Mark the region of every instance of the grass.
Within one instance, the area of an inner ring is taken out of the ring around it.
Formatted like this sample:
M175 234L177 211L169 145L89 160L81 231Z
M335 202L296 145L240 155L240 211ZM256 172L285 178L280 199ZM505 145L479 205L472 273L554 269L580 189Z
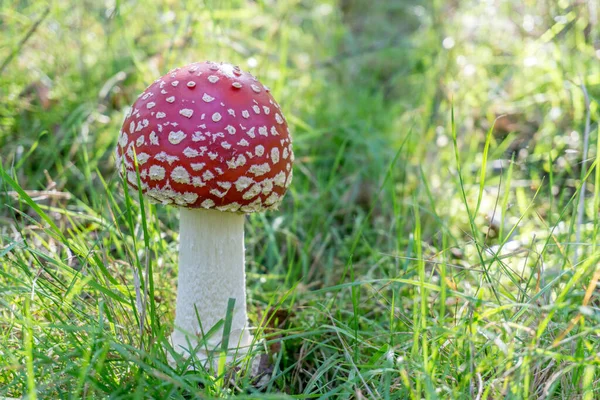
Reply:
M277 1L66 1L54 2L5 0L0 9L0 396L31 398L202 398L236 396L251 398L374 398L378 399L599 398L600 382L600 316L598 289L600 177L598 143L600 80L598 9L594 2L546 1L542 2L342 1L285 0ZM172 67L203 59L228 60L252 71L271 87L290 123L296 152L295 179L279 212L249 216L246 223L249 318L269 355L271 372L260 384L225 367L221 375L189 368L195 361L180 359L174 369L167 363L174 310L177 255L177 210L139 202L137 193L127 192L115 171L113 151L124 112L146 85Z

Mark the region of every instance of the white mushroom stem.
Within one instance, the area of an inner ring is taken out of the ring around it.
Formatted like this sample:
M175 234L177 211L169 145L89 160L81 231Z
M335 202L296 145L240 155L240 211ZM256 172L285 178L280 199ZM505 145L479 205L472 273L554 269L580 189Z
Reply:
M174 347L180 354L189 355L202 341L202 331L206 334L221 320L225 321L229 299L235 299L235 304L229 341L230 355L245 353L252 340L247 326L244 247L244 215L213 210L180 208L180 232L178 285L175 326L172 338ZM220 350L223 337L223 326L209 337L205 338L206 344L201 344L197 350L198 359L204 360L214 350ZM214 358L218 358L218 353L213 353ZM230 362L233 356L228 356Z

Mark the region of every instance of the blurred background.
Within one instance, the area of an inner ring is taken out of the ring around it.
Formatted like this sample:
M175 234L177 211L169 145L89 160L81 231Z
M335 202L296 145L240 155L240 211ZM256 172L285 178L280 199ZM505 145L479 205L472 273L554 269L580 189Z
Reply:
M332 318L362 334L354 349L357 359L372 360L383 347L411 363L398 383L399 397L425 375L448 396L469 393L478 367L491 385L490 396L503 393L486 369L503 350L477 353L477 367L466 370L462 362L439 356L444 376L463 376L454 380L440 379L427 363L419 363L413 340L417 322L431 318L432 334L441 344L461 330L443 331L445 318L472 323L460 309L478 298L483 311L507 304L547 305L556 300L578 262L589 263L582 280L594 273L600 199L600 174L587 171L597 159L600 82L600 5L597 0L510 1L506 0L336 0L177 1L125 0L4 1L0 2L0 158L5 173L0 196L0 304L0 347L0 384L8 395L20 396L28 385L20 324L34 281L37 293L27 305L28 316L39 323L67 323L82 328L66 334L51 327L31 332L42 353L56 346L54 365L30 352L32 372L54 378L39 383L47 394L70 385L69 377L78 373L82 337L91 337L85 326L95 326L110 342L136 344L147 339L128 310L135 308L132 266L149 256L154 264L156 317L163 325L172 320L177 246L177 209L149 206L150 248L142 252L144 233L137 216L129 219L126 203L114 163L114 146L127 108L148 84L174 67L201 60L227 61L253 73L270 88L284 111L293 134L296 158L293 184L279 212L250 216L246 231L251 317L254 326L276 303L280 324L270 327L300 334L288 342L282 363L292 371L273 379L274 388L289 387L289 393L318 393L341 373L323 367L324 360L337 358L335 345L307 358L301 356L334 333L313 331ZM503 371L524 381L514 393L538 393L552 374L540 373L552 357L539 355L526 368ZM570 281L577 300L550 324L549 344L565 329L585 294L584 283ZM122 375L131 377L129 353L111 348ZM442 287L427 294L394 279L423 280ZM511 322L535 326L544 315L522 311ZM460 339L485 349L493 339ZM432 314L418 316L423 295ZM113 326L107 330L97 326L105 314ZM151 319L146 330L156 335L159 323ZM500 323L500 335L518 335ZM103 393L102 386L90 384L91 393ZM349 287L335 286L357 281L370 283ZM406 336L390 341L392 330ZM576 382L559 389L582 389ZM549 281L558 286L539 292ZM578 190L587 176L586 191ZM507 315L493 314L505 323Z

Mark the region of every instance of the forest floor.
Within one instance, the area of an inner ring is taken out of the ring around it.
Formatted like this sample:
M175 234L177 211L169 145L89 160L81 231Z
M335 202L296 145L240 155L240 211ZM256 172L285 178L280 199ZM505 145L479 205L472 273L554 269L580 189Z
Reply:
M0 1L0 396L33 398L205 398L209 397L407 399L600 398L600 304L599 294L600 181L598 134L600 86L600 33L597 1L514 1L210 0L196 1L110 0L20 1ZM146 86L171 68L202 60L229 61L251 72L269 87L285 112L295 143L294 181L279 211L249 216L245 225L249 320L269 357L268 371L260 382L243 373L190 370L185 362L172 368L167 361L177 277L178 209L145 203L143 219L139 202L127 202L115 164L114 150L125 112Z

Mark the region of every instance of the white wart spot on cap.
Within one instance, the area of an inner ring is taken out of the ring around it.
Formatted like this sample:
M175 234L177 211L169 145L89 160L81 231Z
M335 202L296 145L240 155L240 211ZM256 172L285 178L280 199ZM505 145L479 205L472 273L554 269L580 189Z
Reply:
M238 89L242 88L242 84L239 82L233 82L232 85L233 87Z
M280 156L279 149L275 147L271 149L271 159L274 164L278 163L280 159Z
M172 203L171 197L170 199L169 196L165 194L163 190L155 188L152 188L146 192L146 195L150 197L152 200L163 204L163 205L167 205Z
M237 168L245 165L247 160L246 159L244 155L240 154L236 157L234 157L230 160L227 160L226 162L230 170L231 169L235 169Z
M232 184L231 182L217 182L217 185L222 188L226 190L229 190L231 188Z
M249 142L244 139L241 139L237 144L237 145L245 147L249 146Z
M151 180L160 180L164 179L165 175L165 170L162 166L154 165L150 167L149 172L149 176Z
M123 148L127 145L128 139L128 134L123 131L122 130L119 140L119 145Z
M227 125L225 128L230 135L234 135L236 133L236 129L232 126L231 125Z
M127 178L130 183L134 185L137 185L137 175L135 171L128 171L127 174Z
M252 138L255 138L255 128L253 127L251 128L250 129L246 131L246 134Z
M187 83L187 87L192 88L196 86L196 83L193 81L188 81Z
M173 87L177 87L179 83L180 82L176 80L172 82L171 83L171 84Z
M193 133L192 137L192 141L194 142L205 141L206 139L206 137L199 131L197 131Z
M247 119L248 119L250 115L248 111L247 110L243 110L242 112L242 116Z
M167 98L166 97L166 101L170 103L173 103L175 100L175 96L171 96Z
M286 174L282 171L281 171L274 177L273 182L276 186L284 187L284 186L286 179Z
M259 135L264 136L268 136L267 126L262 126L258 128Z
M214 179L215 176L209 169L202 174L202 178L204 181L208 181Z
M275 116L275 118L278 124L283 124L283 119L279 113L276 113Z
M153 145L159 145L159 142L158 137L155 131L152 131L149 136L150 142Z
M189 184L190 182L190 176L188 172L185 168L181 166L176 166L171 173L171 179L174 181L178 183Z
M146 163L150 157L150 155L146 153L139 153L141 154L137 154L137 159L139 164L142 165Z
M174 155L170 155L163 151L154 156L155 159L162 162L168 162L170 166L174 161L178 161L179 157Z
M215 75L209 75L211 76L207 76L209 77L207 78L210 83L215 83L219 81L219 77Z
M251 86L252 90L256 93L260 93L261 91L261 90L257 85L251 84Z
M260 114L260 107L256 105L253 105L253 110L256 114Z
M262 207L262 203L260 198L258 198L249 204L241 207L241 210L245 213L251 213L259 211Z
M183 194L183 198L184 200L187 204L191 204L197 201L198 196L196 193L190 192L186 192Z
M269 115L270 113L270 108L267 106L263 106L263 110L266 115Z
M238 203L235 202L231 203L220 206L214 207L218 210L224 212L237 212L239 209L241 205Z
M271 205L277 202L278 201L280 196L275 192L274 192L263 202L267 205Z
M192 116L194 111L191 109L181 109L179 112L179 114L188 118L192 118L190 117Z
M214 188L210 190L209 193L217 197L222 198L227 194L227 191L219 191L218 189Z
M146 109L151 109L157 104L154 102L151 102L147 103L146 107L148 108Z
M201 187L206 186L205 184L200 177L194 176L196 177L192 177L192 185L195 187Z
M185 139L187 135L182 131L171 131L168 138L169 142L175 145L178 144Z
M255 148L255 152L256 156L260 156L259 157L263 155L265 150L264 146L260 145L257 145Z
M156 114L156 118L159 119L165 118L166 116L167 115L163 112L157 112Z
M273 183L271 179L265 179L262 183L262 194L266 196L267 195L269 195L272 191L273 187Z
M213 114L212 117L213 122L219 122L222 118L221 114L217 112Z
M186 147L183 152L183 153L186 157L191 158L199 156L200 154L198 151L190 147Z
M209 199L205 199L201 204L202 208L208 208L206 209L214 207L215 204L213 200Z
M202 99L204 102L208 103L212 102L215 98L211 96L206 93L204 93Z
M134 143L132 142L130 142L127 147L126 153L129 158L134 159Z
M256 176L261 176L269 172L270 170L270 166L267 162L262 164L256 164L251 166L248 171Z
M247 191L242 195L242 198L246 200L252 199L261 193L262 189L260 184L256 183Z
M234 184L236 186L236 190L240 192L244 191L247 188L255 182L252 178L244 176L242 176L238 178Z
M195 171L199 171L203 169L205 165L205 163L191 163L190 165L193 170Z

